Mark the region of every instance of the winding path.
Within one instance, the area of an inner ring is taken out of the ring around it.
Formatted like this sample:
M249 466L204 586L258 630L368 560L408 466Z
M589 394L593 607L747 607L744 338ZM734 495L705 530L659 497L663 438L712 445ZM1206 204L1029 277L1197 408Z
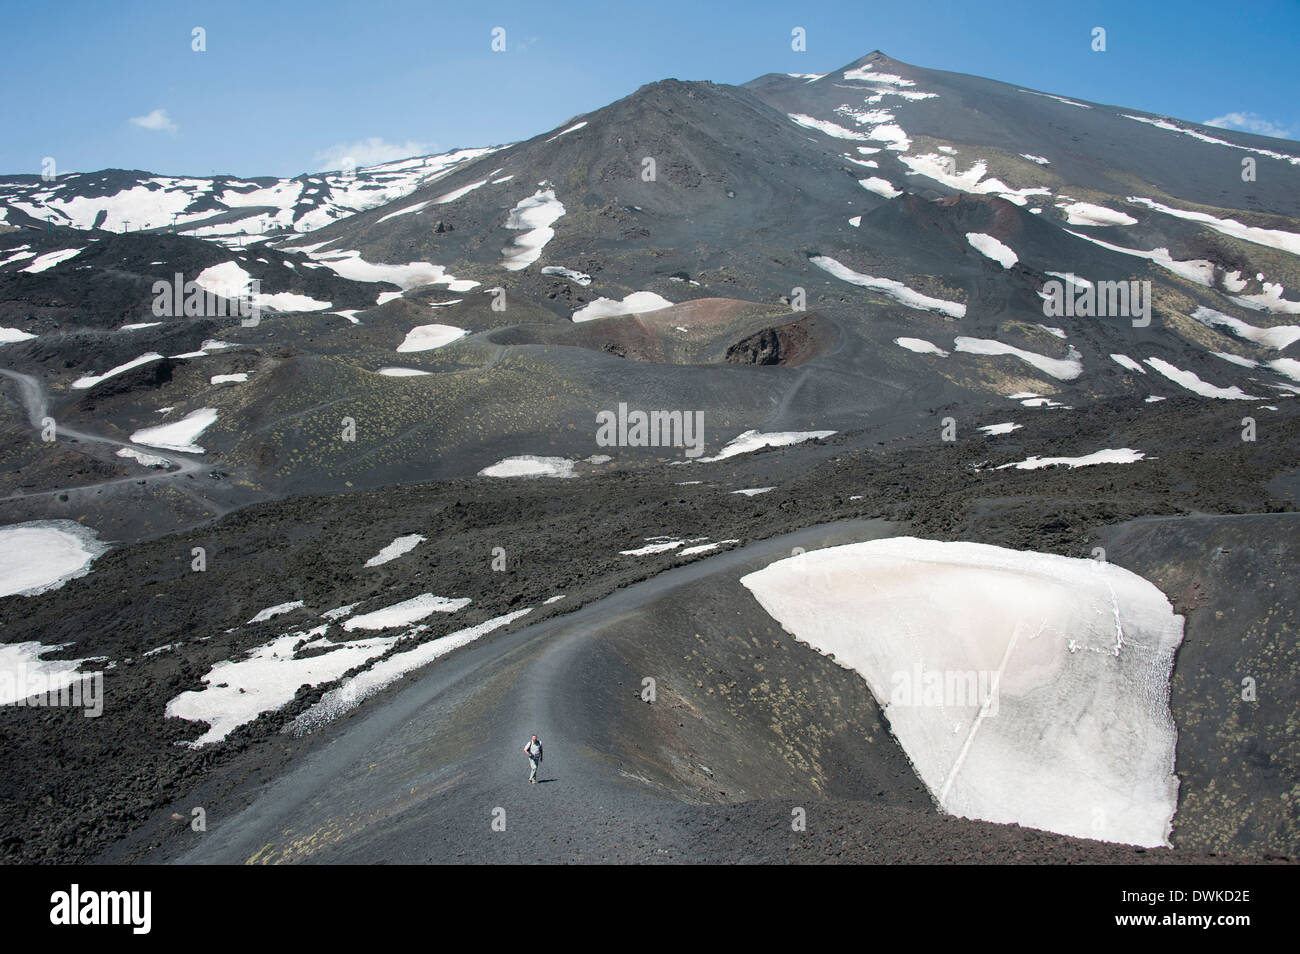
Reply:
M172 466L165 470L150 468L148 473L87 484L82 484L48 490L13 494L0 498L0 502L4 501L37 499L75 491L82 492L119 485L171 480L210 469L211 465L185 455L165 456ZM49 414L49 402L42 383L34 376L0 367L0 375L18 383L30 425L39 430L43 421ZM125 448L154 456L164 456L157 449L131 443L107 436L84 431L56 423L56 437L94 444L104 444L118 449ZM206 507L217 509L211 502L204 501ZM202 500L197 494L194 499Z
M600 860L611 846L644 845L647 858L689 856L692 846L672 818L684 805L621 772L613 753L602 752L581 693L584 655L611 621L646 613L650 603L683 586L713 575L730 581L801 546L808 549L889 535L891 526L881 521L843 521L760 541L670 570L566 614L476 642L430 665L347 717L320 730L319 744L259 790L244 810L222 817L221 807L208 806L208 831L197 845L175 859L181 863L293 862L415 863L465 860L515 862ZM523 744L536 731L546 747L540 785L528 785ZM493 819L504 818L505 830L493 830Z

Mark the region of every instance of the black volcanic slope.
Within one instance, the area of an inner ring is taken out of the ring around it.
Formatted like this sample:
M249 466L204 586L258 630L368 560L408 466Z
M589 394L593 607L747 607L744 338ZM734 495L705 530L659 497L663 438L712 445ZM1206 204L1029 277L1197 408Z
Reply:
M109 705L98 720L56 709L0 708L0 852L6 860L1153 861L1292 859L1297 851L1295 592L1300 308L1300 147L1287 143L910 65L874 53L816 79L769 74L741 87L665 79L523 142L293 180L163 177L120 171L0 182L0 524L73 519L111 545L88 574L44 595L0 598L0 640L63 645L62 658L104 657ZM937 811L862 680L787 636L736 580L794 547L901 533L1078 556L1104 545L1110 560L1155 582L1187 621L1172 683L1180 791L1171 849L1149 852L950 818ZM207 748L188 748L202 725L166 715L167 703L286 633L300 662L353 635L321 613L352 604L362 613L424 594L471 597L470 607L406 633L387 656L530 606L533 614L387 689L312 735L284 731L338 680L304 680L294 696ZM745 432L834 431L824 439L697 463L673 447L606 447L597 441L597 414L620 406L702 413L708 457ZM258 278L268 307L256 327L226 316L157 317L152 286L177 274ZM1066 274L1090 283L1149 282L1150 318L1047 314L1043 290ZM522 803L513 740L535 723L555 742L555 781ZM183 234L115 228L144 191L184 206ZM215 411L194 452L136 443L142 430ZM518 455L561 459L572 479L494 479L479 471ZM1140 449L1138 464L998 470L1029 457L1074 457L1109 448ZM474 810L507 803L536 839L489 839ZM626 554L664 535L719 544L707 552ZM396 536L427 538L399 561L364 565ZM650 708L637 695L645 673L659 673L663 701ZM195 804L209 809L209 840L180 824ZM788 838L791 806L809 807L808 838ZM438 347L410 350L429 325L449 326ZM66 212L81 198L105 210L86 223ZM282 616L252 624L261 609L302 600ZM1258 160L1258 181L1241 181L1241 158ZM206 550L207 570L191 571L193 548Z

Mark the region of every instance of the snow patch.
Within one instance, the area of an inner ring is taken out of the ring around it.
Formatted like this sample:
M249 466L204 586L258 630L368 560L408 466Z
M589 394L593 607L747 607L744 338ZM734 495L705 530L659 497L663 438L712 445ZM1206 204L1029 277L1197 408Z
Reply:
M716 456L697 458L698 462L704 463L718 461L742 454L754 452L765 447L787 446L804 442L809 440L826 438L837 432L833 430L802 431L762 433L756 430L748 430L739 435L724 446Z
M1088 455L1072 457L1061 457L1041 458L1035 455L1023 461L1001 465L995 469L1014 468L1024 470L1034 470L1052 466L1065 466L1072 469L1103 464L1121 464L1137 462L1145 458L1145 453L1129 448L1100 450Z
M1210 144L1214 144L1254 153L1288 162L1293 165L1300 165L1300 157L1269 150L1240 145L1190 129L1179 126L1167 120L1123 114L1125 118L1184 135Z
M972 544L897 538L823 549L781 561L741 579L762 607L791 634L864 678L917 771L944 810L954 815L1148 847L1167 845L1179 787L1174 771L1176 731L1169 709L1169 678L1184 624L1157 587L1114 564Z
M196 748L222 741L235 729L254 720L264 713L280 709L291 701L302 686L332 682L349 670L387 651L397 637L377 638L334 644L323 637L326 625L305 633L293 632L281 636L253 650L240 660L219 662L203 677L204 689L183 692L168 702L164 715L208 724L208 730L187 745ZM298 657L298 651L330 649L317 655ZM306 638L305 646L294 648Z
M579 130L588 125L588 121L581 121L573 125L572 125L546 140L547 143L552 142L561 137L571 132Z
M891 183L884 179L879 177L871 177L859 180L859 184L869 191L888 199L890 199L902 194L902 190L894 188ZM859 222L861 217L857 217Z
M131 443L188 453L205 454L204 448L194 443L204 430L217 420L218 414L217 409L203 408L195 411L180 420L167 424L142 429L133 433L130 438Z
M479 286L480 282L464 279L456 279L447 273L445 267L426 262L413 262L397 265L367 262L361 258L361 253L356 251L328 253L313 257L342 277L361 282L384 282L396 285L403 291L429 284L446 285L450 291L457 292L469 291ZM402 295L398 293L380 293L377 302L378 306Z
M923 175L953 189L974 194L995 194L1019 206L1026 206L1029 196L1050 195L1050 190L1040 187L1030 187L1022 189L1013 189L998 178L984 179L988 164L982 160L975 161L965 172L959 172L955 161L950 157L932 153L918 156L899 156L900 161L909 167L912 175Z
M134 460L143 466L153 468L164 468L169 467L171 462L163 457L149 454L130 447L123 447L116 452L116 456Z
M539 258L544 247L556 235L551 225L565 214L565 208L556 197L553 189L544 189L520 201L512 210L506 219L505 228L515 230L526 230L511 245L503 250L505 269L512 271L522 270Z
M916 353L936 355L940 357L946 357L950 354L927 340L908 337L894 338L894 343L905 349Z
M66 581L86 575L93 561L108 549L107 545L98 541L96 533L71 520L46 520L0 526L0 597L14 595L32 596L61 587Z
M1238 386L1220 387L1206 382L1193 372L1180 369L1170 363L1158 358L1147 358L1145 363L1170 380L1190 391L1204 397L1231 400L1258 400L1258 398L1245 394Z
M803 114L796 114L792 113L787 115L793 122L804 127L818 131L835 138L850 140L867 141L873 138L867 134L851 130L834 123Z
M385 215L376 221L376 225L397 217L420 212L431 203L428 200L390 213Z
M38 256L29 266L20 269L20 272L29 273L40 273L70 259L86 249L82 248L58 250Z
M305 734L347 712L410 672L428 665L446 654L509 624L531 612L532 608L528 607L449 634L386 658L365 671L346 680L337 688L326 693L319 702L300 715L290 727L290 731L297 735Z
M380 550L378 554L365 562L364 566L368 568L379 566L392 561L409 552L426 539L422 534L411 534L397 537L389 544Z
M6 327L0 327L0 345L14 343L25 340L29 340L38 336L18 329Z
M915 82L895 74L874 72L871 64L867 64L861 67L845 71L843 75L844 80L869 82L901 87L910 87L915 86Z
M93 676L93 673L78 673L78 668L90 659L45 660L42 656L64 649L64 645L44 645L37 641L0 644L0 706L10 706L36 695L48 696L66 691L75 684Z
M1084 371L1079 352L1070 345L1068 352L1068 357L1064 359L1053 358L990 339L982 339L964 336L958 336L955 340L955 351L983 355L1011 355L1031 365L1058 380L1068 381L1078 378Z
M576 476L573 471L574 463L564 458L523 455L506 458L479 471L478 476L503 478L524 477L541 477L572 478Z
M94 376L83 376L72 383L72 387L76 389L88 389L103 381L133 368L159 360L163 358L162 354L148 353L111 369L103 374Z
M1226 235L1300 256L1300 233L1249 226L1232 219L1221 219L1205 213L1178 209L1141 197L1129 196L1127 201L1139 204L1175 217L1203 224L1212 229ZM1294 160L1300 165L1300 159Z
M1092 106L1082 103L1074 101L1058 95L1022 89L1018 89L1019 92L1026 93L1052 99L1062 103L1085 109L1091 109Z
M445 346L467 335L467 330L453 326L441 324L428 324L417 326L408 332L402 343L397 346L396 351L402 353L419 352L431 350Z
M1124 226L1136 224L1137 219L1124 213L1112 210L1103 206L1078 201L1067 204L1058 203L1056 207L1066 214L1068 224L1091 226Z
M810 262L837 278L882 293L911 308L936 311L952 318L963 318L967 307L963 304L930 297L916 291L899 282L890 279L878 278L856 272L829 256L812 256Z
M642 291L631 293L620 301L601 297L573 313L571 320L575 323L583 322L605 317L628 314L642 314L671 307L673 303L654 292Z
M1191 317L1201 323L1211 327L1225 327L1232 331L1236 336L1273 349L1282 350L1300 339L1300 326L1284 325L1268 328L1259 327L1201 305L1192 313Z
M972 233L966 233L967 242L983 255L997 262L1005 269L1009 269L1018 262L1018 256L1013 250L994 237L985 233Z
M995 436L1010 433L1017 429L1021 429L1022 425L1014 422L1006 422L1002 423L981 426L977 429L990 436Z
M446 193L433 200L433 204L445 204L456 200L479 188L488 182L488 178L469 184Z
M1232 296L1232 300L1236 303L1248 308L1282 314L1300 314L1300 301L1292 301L1283 298L1284 286L1279 283L1263 282L1263 291L1257 294Z
M1140 363L1129 357L1123 354L1114 353L1109 355L1114 361L1126 369L1133 372L1145 374L1146 372Z
M348 632L359 629L379 630L406 626L420 621L435 613L455 613L471 602L468 598L451 599L426 593L369 613L351 617L342 626Z
M301 600L297 600L275 605L262 610L255 614L248 622L248 624L255 624L267 621L275 617L303 607L305 602Z
M1208 287L1212 285L1214 266L1209 260L1174 260L1166 247L1161 247L1148 251L1117 246L1089 236L1066 229L1066 233L1112 251L1149 260L1190 281Z

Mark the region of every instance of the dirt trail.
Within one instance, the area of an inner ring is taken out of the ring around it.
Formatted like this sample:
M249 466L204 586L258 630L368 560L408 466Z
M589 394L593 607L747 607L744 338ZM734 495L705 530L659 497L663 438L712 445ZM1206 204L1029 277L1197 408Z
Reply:
M87 484L82 484L28 493L13 494L0 498L3 501L48 497L71 491L82 492L121 485L174 480L209 469L210 465L182 454L169 455L156 449L81 430L56 423L55 438L93 444L101 444L120 449L125 448L154 456L163 456L172 465L166 470L150 468L148 473ZM42 383L34 376L0 367L0 375L18 382L30 425L40 430L43 421L49 414L49 402ZM205 500L204 504L217 512L221 509Z
M787 555L794 546L810 548L887 535L890 525L882 521L844 521L764 540L668 571L564 615L467 647L409 678L387 698L371 703L351 720L325 728L321 746L258 793L246 810L212 825L202 843L177 859L184 863L241 863L257 855L258 861L431 862L460 860L542 861L594 860L632 844L654 844L646 859L691 856L689 832L671 823L681 804L619 770L617 758L599 748L602 725L591 724L590 711L571 694L575 668L585 664L584 653L611 622L626 619L668 593L713 575L739 576L745 569ZM534 731L546 746L540 785L530 785L523 745ZM505 816L505 831L492 830L493 812Z

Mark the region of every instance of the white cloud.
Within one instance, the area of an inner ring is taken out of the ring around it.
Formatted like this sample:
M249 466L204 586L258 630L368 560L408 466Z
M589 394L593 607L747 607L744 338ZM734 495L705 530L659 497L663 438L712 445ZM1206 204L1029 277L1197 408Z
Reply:
M1279 138L1294 138L1294 130L1262 118L1252 112L1231 112L1205 121L1205 125L1221 128L1239 130L1255 134Z
M318 171L338 170L348 166L359 168L411 157L430 154L436 149L432 144L409 141L402 143L390 143L379 137L371 137L357 142L335 144L317 153L315 158L320 164Z
M158 108L143 116L129 118L129 122L134 125L151 130L170 132L177 132L180 128L172 122L165 109Z

